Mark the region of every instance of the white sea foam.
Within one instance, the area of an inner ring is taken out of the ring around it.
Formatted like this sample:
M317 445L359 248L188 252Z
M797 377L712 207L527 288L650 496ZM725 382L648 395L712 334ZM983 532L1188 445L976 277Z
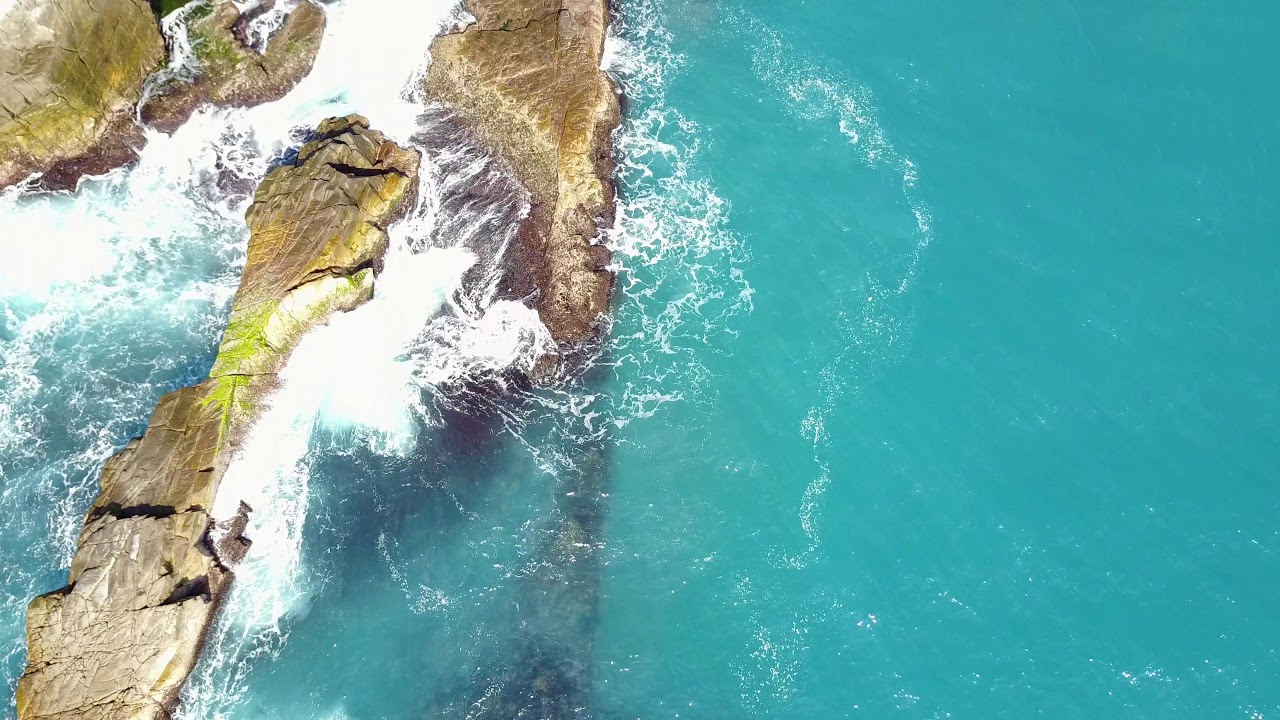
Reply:
M798 520L809 544L801 553L785 553L779 561L796 568L808 567L821 550L822 497L832 481L832 470L824 459L833 446L824 426L871 375L900 352L908 313L906 296L914 286L925 252L934 239L932 212L920 194L918 165L898 149L880 120L871 89L827 65L795 50L800 46L757 17L746 15L738 20L739 29L751 38L754 74L766 88L780 98L798 123L845 138L847 148L870 172L887 174L899 186L905 226L913 229L903 238L886 239L879 244L887 250L865 273L865 283L842 292L832 330L845 339L834 359L819 371L818 398L801 424L801 433L813 443L815 476L802 493Z
M224 202L213 184L225 179L252 187L267 169L271 156L297 141L295 130L312 127L324 117L356 111L402 143L415 132L422 107L414 89L436 27L456 22L455 2L403 0L377 7L353 0L327 6L328 29L314 72L282 100L250 110L203 109L171 136L147 130L147 144L136 166L83 182L76 194L32 195L23 187L0 194L0 247L11 260L0 271L0 500L14 518L29 506L54 507L46 528L31 523L28 535L56 538L55 545L31 542L66 563L102 462L154 402L161 389L179 384L181 370L202 361L166 347L182 343L203 355L216 337L244 258L243 195ZM411 405L425 383L450 375L450 366L410 343L431 315L447 304L470 260L464 249L438 249L410 255L408 238L397 236L374 302L307 337L255 434L271 441L247 446L229 473L215 513L224 515L242 499L253 503L253 549L239 573L238 591L211 643L204 679L222 673L223 683L193 683L199 697L189 712L231 707L254 657L273 650L281 618L305 606L307 582L299 551L308 487L307 443L316 422L356 429L389 452L411 443ZM488 363L506 362L516 351L503 330L530 322L502 305L492 313L476 307L458 343ZM181 10L165 19L173 54L159 80L179 81L195 70ZM6 612L20 628L21 602L45 588L13 558L5 559ZM43 445L57 431L75 434L70 457L44 458ZM112 358L100 339L117 332L128 357ZM268 12L253 26L263 38L281 15ZM21 652L21 637L13 635L8 652ZM369 53L370 38L378 38L378 53ZM308 387L330 387L329 393L307 392ZM377 372L351 373L350 367L367 367ZM332 383L335 374L355 384Z
M752 289L744 271L751 261L745 243L728 228L729 202L719 195L700 158L701 129L667 101L668 80L683 68L686 60L672 49L673 38L665 25L666 6L658 0L638 0L622 5L606 41L603 68L619 82L631 110L614 136L620 186L625 189L618 199L615 224L606 234L621 294L616 324L638 329L614 334L602 357L630 379L617 394L591 395L589 404L563 403L563 409L580 424L579 434L594 435L656 413L665 403L691 399L686 393L670 389L675 385L699 391L707 385L697 381L706 372L698 360L700 350L733 334L731 317L752 310Z
M742 24L757 41L753 49L753 68L757 76L767 87L788 100L787 107L799 119L827 126L847 139L849 149L869 168L893 174L900 185L902 197L914 221L915 231L911 244L900 252L895 269L899 276L886 290L900 294L909 290L918 272L923 254L933 240L932 212L918 191L919 172L916 163L895 146L881 122L871 88L844 77L839 72L795 52L797 45L757 17L746 15Z
M355 311L334 318L330 325L311 333L290 362L289 373L307 388L322 390L318 395L323 422L334 428L368 427L393 440L411 441L416 431L414 406L422 388L417 380L411 349L430 321L446 305L449 297L460 289L463 275L476 260L465 248L432 248L421 254L397 253L388 258L385 272L378 278L376 299Z
M643 0L622 5L623 19L633 24L609 43L606 67L622 76L628 96L640 99L619 136L623 185L636 193L624 197L611 241L620 263L621 312L638 315L625 326L640 328L615 338L615 361L640 378L613 404L597 402L590 410L624 422L659 412L666 402L699 400L672 393L670 381L681 387L699 387L695 352L733 332L733 314L752 308L748 254L724 222L730 208L715 191L714 181L698 167L700 129L665 102L665 82L683 67L683 59L671 53L663 15L673 4ZM901 231L884 238L869 238L879 253L859 284L833 290L835 311L827 328L838 344L834 358L818 371L813 403L796 427L812 451L813 465L797 479L794 522L801 541L774 546L765 560L788 579L823 566L826 495L848 472L835 459L833 434L841 412L880 368L897 359L909 331L911 293L934 236L932 214L923 197L921 168L898 147L880 118L870 89L749 13L725 17L718 27L747 48L761 90L777 99L809 136L829 138L891 192L885 204L902 209ZM743 715L762 718L786 715L806 687L809 631L849 615L834 597L796 598L794 585L784 586L743 574L726 603L727 626L740 650L729 665L739 681ZM871 613L853 627L874 627L879 615Z
M74 426L82 433L96 433L110 426L118 434L118 421L97 411L115 401L147 403L156 391L141 377L124 384L112 376L98 376L105 368L92 332L134 343L140 349L193 332L206 337L217 323L234 286L234 268L237 247L244 241L239 206L209 202L201 190L214 162L212 155L188 153L179 161L154 159L130 173L117 172L83 184L80 193L29 196L19 188L0 194L1 249L11 260L0 271L0 305L4 314L0 361L0 452L12 468L20 457L35 457L54 422L63 424L68 413L80 418ZM70 533L82 508L55 520L57 538ZM60 387L49 387L41 363L57 357ZM101 461L111 441L86 462ZM85 395L66 391L71 388L95 389ZM70 494L80 500L80 486ZM167 369L163 359L154 370ZM124 417L138 417L137 409Z
M144 84L136 115L140 118L142 109L157 90L170 84L191 81L197 76L199 69L191 39L187 31L187 17L196 8L204 3L200 0L191 0L187 4L173 11L161 20L162 32L166 39L169 51L169 60L165 67L151 75Z
M418 130L418 117L422 110L418 79L424 71L430 43L438 29L456 22L458 13L454 0L387 0L372 10L367 3L349 0L326 5L327 29L312 72L284 99L245 112L245 121L257 128L262 138L288 138L289 130L298 126L311 127L326 117L354 112L373 119L378 129L403 144ZM376 44L376 52L369 51Z
M302 558L302 533L308 510L312 434L319 423L360 434L379 452L406 454L413 449L418 432L414 413L420 393L406 352L432 317L445 306L447 296L456 291L472 259L464 249L434 249L420 255L393 253L378 280L374 300L351 312L337 315L302 338L279 377L280 383L222 480L212 513L221 520L233 517L242 501L253 508L246 533L254 544L236 571L236 583L212 635L200 670L186 688L181 718L223 717L244 693L246 676L255 659L276 652L285 640L285 619L304 612L315 586Z
M242 198L214 202L205 189L217 172L217 147L225 144L220 127L201 140L190 133L155 146L162 152L148 152L137 168L86 181L76 194L31 195L24 187L0 193L0 249L9 260L0 271L0 511L10 518L1 552L3 599L0 606L11 632L3 637L7 656L23 652L23 609L28 598L49 590L47 569L69 563L88 503L96 492L102 463L125 437L138 432L160 393L188 380L189 367L201 365L224 320L225 307L235 289L244 240Z
M430 399L435 387L457 379L529 365L550 341L535 312L510 301L495 301L492 291L462 294L463 276L479 262L470 242L493 218L464 209L444 218L441 200L457 189L457 149L424 152L418 204L405 220L391 227L391 247L369 303L310 332L298 345L280 376L281 384L224 477L214 508L215 517L230 518L242 500L254 508L247 533L255 543L237 570L237 579L199 668L185 689L181 718L230 718L246 690L247 674L258 658L275 654L286 640L288 616L304 612L315 584L302 560L301 535L307 512L311 435L318 425L366 441L374 451L402 454L412 451L421 423L434 421ZM329 28L313 73L282 101L244 112L237 119L261 139L287 137L288 129L347 111L365 114L376 127L403 144L415 144L425 110L417 90L434 28L457 21L453 3L401 0L374 13L364 4L352 0L329 7ZM463 182L489 169L481 158L462 168ZM485 255L483 270L496 284L498 252ZM427 607L444 601L425 588L415 602ZM379 54L367 53L369 37L379 37Z
M33 198L12 191L0 199L0 223L18 217L17 227L65 227L65 238L51 237L46 246L77 257L77 263L54 262L50 250L12 247L29 255L33 270L14 282L21 294L5 299L2 332L20 339L5 345L0 407L0 457L21 459L53 418L37 407L48 395L39 365L71 325L131 302L130 293L146 296L132 309L162 314L170 325L200 333L196 346L209 347L225 314L243 255L243 198L220 206L209 189L221 175L256 184L274 154L297 142L297 132L331 115L358 112L402 144L414 141L423 108L417 89L434 29L461 17L451 1L387 0L371 13L369 2L346 0L327 6L328 30L313 72L284 99L253 109L204 109L171 136L150 131L139 165L83 185L76 195ZM550 340L534 312L520 303L497 299L493 259L474 249L493 245L492 227L528 203L493 208L490 218L445 207L439 200L494 169L460 148L443 147L426 156L419 208L392 231L392 249L371 302L306 336L283 373L280 387L226 476L213 513L225 519L243 499L255 508L248 533L254 541L197 671L186 688L181 718L231 718L257 660L280 651L290 617L305 613L315 580L301 558L301 534L308 507L312 432L320 423L363 439L382 452L409 452L417 423L433 420L423 393L454 380L528 367ZM653 1L628 3L608 42L604 67L618 78L636 109L616 135L625 195L606 239L613 251L628 325L639 329L612 340L602 361L626 367L630 380L617 394L575 383L530 395L530 408L558 417L564 434L594 437L687 397L671 386L699 387L697 351L731 331L730 318L753 307L745 245L727 229L728 206L699 162L699 127L666 103L666 78L681 67ZM144 416L159 389L115 378L116 388L131 393L124 405L105 407L99 375L79 401L100 411L74 479L46 485L64 506L53 521L68 557L84 506L94 490L96 470L122 434L110 418ZM482 292L457 293L463 273L474 267L485 273ZM550 449L528 447L550 471L575 461ZM194 263L205 267L156 285L170 266ZM429 610L445 601L425 587L412 601ZM177 41L171 71L185 73L190 57Z

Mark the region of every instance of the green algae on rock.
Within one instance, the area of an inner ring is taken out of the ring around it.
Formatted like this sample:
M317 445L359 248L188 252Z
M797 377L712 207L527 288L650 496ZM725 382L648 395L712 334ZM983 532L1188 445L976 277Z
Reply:
M82 175L104 173L134 160L145 139L136 118L146 82L164 63L167 51L151 6L144 0L20 0L0 21L0 189L20 182L35 173L41 173L40 186L49 190L72 189ZM151 93L140 113L143 121L162 131L173 132L203 103L244 108L280 98L309 73L325 31L325 13L309 1L303 0L270 39L263 54L252 50L237 35L237 23L244 17L230 0L209 0L207 7L194 9L191 31L201 72L193 82L174 82Z
M220 106L249 107L281 98L310 72L324 35L326 20L324 12L309 0L303 0L289 14L279 29L271 35L264 51L260 53L247 45L238 28L247 17L229 0L208 0L188 14L188 31L199 72L192 82L175 81L161 88L142 105L141 116L144 123L164 132L171 132L183 124L200 105L208 103Z
M99 174L131 160L143 138L132 117L145 80L165 59L165 45L147 0L19 0L0 20L0 188L20 182L33 173L43 171L42 184L51 189L71 188L82 174Z
M419 158L369 128L365 118L351 116L324 121L293 164L277 167L263 181L246 216L251 232L247 262L226 332L209 379L162 397L144 432L104 465L100 492L86 518L66 587L34 599L28 608L28 665L17 687L18 720L160 720L170 716L232 577L230 566L243 555L248 541L242 537L248 507L225 528L224 541L213 543L211 510L221 479L259 407L276 385L278 373L305 332L337 313L354 308L372 297L374 274L388 243L385 228L409 206L415 192Z
M611 225L614 211L613 165L611 135L619 120L619 100L612 81L600 69L609 17L608 0L466 0L475 21L463 29L440 36L431 46L432 61L425 83L428 94L454 111L491 151L507 160L531 195L531 208L509 253L505 292L512 297L532 297L542 320L562 347L574 347L593 337L607 312L613 283L607 248L597 242L602 228Z

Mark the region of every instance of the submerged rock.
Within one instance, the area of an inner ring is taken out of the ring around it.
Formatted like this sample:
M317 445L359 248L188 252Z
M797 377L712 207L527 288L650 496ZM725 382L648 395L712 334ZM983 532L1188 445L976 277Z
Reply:
M102 173L131 160L143 138L132 117L145 80L165 60L165 46L151 8L146 0L19 0L0 20L0 188L20 182L35 172L43 172L42 184L52 189L72 188L81 175Z
M171 132L184 123L199 106L206 103L222 106L248 107L280 99L310 72L321 43L326 25L324 12L307 0L300 2L271 37L261 53L251 47L244 31L252 13L271 6L269 2L243 13L229 0L210 0L188 12L188 31L199 73L192 81L176 80L158 89L142 106L141 116L144 123L164 132Z
M28 664L17 688L18 720L148 720L169 717L231 579L230 567L249 546L243 532L249 509L245 504L225 528L216 529L209 513L232 455L276 382L276 375L303 334L335 313L354 308L372 297L375 270L388 244L385 229L410 204L420 158L368 128L365 118L352 116L324 121L293 163L274 169L262 183L246 216L251 232L246 268L210 379L161 398L144 433L105 464L101 492L88 513L66 587L35 599L28 609Z
M529 571L521 575L521 595L514 658L496 675L481 676L484 692L471 699L467 716L476 720L503 720L526 717L553 720L599 717L592 707L593 651L599 616L602 553L611 479L611 451L613 438L608 435L576 443L571 451L576 462L561 475L556 504L545 530L544 540Z
M466 0L475 21L463 29L442 35L431 46L432 62L424 85L429 95L451 108L491 151L506 159L530 194L531 209L509 251L505 293L511 297L530 299L555 339L566 349L593 338L607 312L613 281L607 249L598 242L602 227L612 225L614 200L611 134L619 121L619 100L612 81L600 69L609 14L608 0Z

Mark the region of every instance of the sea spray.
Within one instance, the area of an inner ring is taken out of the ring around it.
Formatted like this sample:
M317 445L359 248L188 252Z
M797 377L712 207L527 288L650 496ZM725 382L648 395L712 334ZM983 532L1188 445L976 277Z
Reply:
M200 71L191 38L188 32L188 17L199 7L204 4L205 0L193 0L166 15L161 21L161 30L169 51L169 60L165 67L153 73L144 83L134 118L141 124L142 110L157 91L171 84L193 81Z
M432 248L420 254L398 252L386 261L386 269L377 279L375 300L354 311L334 318L327 327L320 328L303 340L315 349L291 363L287 374L311 389L319 400L321 421L331 429L365 428L394 444L389 451L405 443L411 444L417 429L416 418L424 416L421 397L423 389L417 375L414 350L423 331L461 286L463 276L476 259L462 248Z
M301 525L307 511L315 452L298 441L321 427L373 442L380 452L396 452L406 414L420 421L433 413L432 388L463 378L500 374L508 367L522 368L547 340L535 314L521 303L496 299L498 270L491 249L508 243L513 222L528 211L524 194L504 185L502 169L465 142L433 144L426 160L438 182L416 214L391 230L396 242L420 253L432 248L465 247L476 257L465 293L448 293L443 307L405 351L381 360L408 366L414 387L404 394L400 379L373 388L383 401L360 398L298 399L293 411L282 410L276 421L278 457L244 448L245 468L262 468L254 522L277 530L248 530L256 544L240 573L254 573L253 563L278 554L278 564L268 563L228 599L228 618L235 618L234 603L241 602L249 623L221 625L189 689L184 717L224 717L234 709L257 658L279 651L290 617L306 612L315 580L297 560ZM661 103L661 84L650 79L667 71L666 62L615 37L610 69L621 74L629 95L658 100L619 132L619 147L627 164L619 173L637 189L625 197L610 238L627 300L623 310L643 318L644 331L609 343L618 352L602 357L600 369L626 364L644 375L620 391L600 387L597 380L571 382L562 388L518 392L505 404L502 423L552 477L577 466L573 442L595 440L681 396L669 390L672 374L698 371L690 350L725 331L724 318L750 307L750 288L743 273L744 249L726 229L727 206L693 160L698 155L697 126ZM166 156L200 170L202 179L194 185L208 196L229 161L239 177L257 183L275 155L301 139L297 131L324 117L352 111L364 114L399 140L432 130L415 87L433 27L453 22L452 7L399 3L376 14L352 0L327 7L331 23L314 73L283 100L251 110L204 110L170 137ZM466 206L469 191L484 187L505 201ZM138 168L155 167L160 155L149 145ZM380 73L386 66L418 68L399 79ZM526 558L531 568L553 548L548 535L548 544ZM392 272L403 257L393 249L384 275ZM272 487L280 491L279 511L270 510ZM286 396L272 399L272 408L293 402ZM387 55L414 59L408 66ZM155 148L167 138L151 137ZM399 391L394 404L382 403Z
M502 383L511 376L530 373L538 359L554 349L551 337L535 311L519 300L500 297L500 286L506 267L504 256L529 209L528 192L514 179L506 163L480 148L478 142L443 109L428 105L419 117L419 128L411 140L423 153L418 209L394 230L408 247L417 250L433 247L463 247L476 258L460 290L449 298L453 312L439 315L428 328L416 353L416 377L427 387L451 386L465 395L466 385L490 382ZM450 395L439 398L447 404L466 399Z
M732 317L752 310L753 291L745 271L750 263L749 248L729 227L730 204L722 197L701 159L703 129L667 101L668 84L684 67L685 59L672 49L673 38L665 23L669 5L661 0L638 0L621 7L606 43L605 68L618 80L628 101L628 112L615 136L620 193L615 225L607 235L624 300L618 303L618 324L637 329L614 335L609 350L610 362L621 367L631 379L621 392L608 395L592 409L618 424L654 415L665 403L696 399L671 387L701 388L702 383L677 379L698 377L706 372L698 358L700 351L733 335Z
M137 434L159 395L198 379L209 361L244 259L244 209L250 190L264 175L274 155L296 142L295 130L354 108L410 131L417 108L402 98L403 86L387 87L387 66L412 68L425 59L433 28L452 21L454 2L405 2L384 10L406 22L385 24L357 2L326 7L334 16L313 81L279 102L252 110L205 108L170 136L150 130L137 165L83 180L76 195L34 194L24 185L0 192L0 225L8 230L0 242L7 256L24 262L6 264L0 294L0 506L14 520L9 526L14 543L5 544L1 580L7 599L0 606L10 630L4 641L10 684L22 670L22 628L26 599L49 589L72 552L86 506L95 493L102 462L130 437ZM179 44L168 68L176 76L190 68L189 45ZM366 39L374 33L395 41L378 45L375 58ZM20 563L10 548L36 549ZM176 19L170 36L182 37Z
M437 232L435 190L429 179L422 182L420 202L406 218L389 228L390 244L370 302L306 334L279 375L280 387L266 400L266 408L222 480L213 514L224 522L234 516L241 501L253 508L246 534L254 544L235 572L237 578L198 668L185 689L181 717L199 718L233 711L246 691L247 673L259 658L279 652L287 636L288 618L304 613L318 584L317 575L303 564L302 532L308 517L311 469L316 456L314 440L318 428L337 435L347 444L361 443L374 453L404 457L414 454L421 427L441 424L439 410L450 405L437 388L505 372L512 367L528 369L550 341L535 312L513 301L495 301L486 307L464 298L464 279L478 259L463 243L490 215L481 212L452 217L448 227L464 230L450 237Z
M246 534L254 544L236 571L236 580L211 636L200 667L190 681L184 696L183 717L205 717L234 702L244 690L242 672L254 658L274 651L284 639L286 617L304 610L314 584L302 560L302 535L307 516L313 432L321 425L350 437L363 437L377 452L406 455L416 447L421 390L415 383L407 351L431 318L445 308L447 297L456 291L474 259L462 249L432 249L417 256L401 250L387 258L387 266L376 282L374 299L354 311L333 316L327 324L310 331L300 342L279 374L279 387L265 400L266 406L248 432L248 438L223 477L212 514L218 519L230 520L243 501L252 508Z
M244 111L243 121L254 127L260 139L287 140L293 127L313 127L325 117L355 113L370 118L383 133L404 145L417 130L422 104L417 81L428 58L428 47L438 30L457 22L456 2L443 0L391 0L376 4L376 11L366 2L347 0L326 5L326 32L312 70L285 98Z
M23 187L0 193L0 223L11 230L0 241L9 262L0 271L0 306L4 310L5 343L0 349L0 417L11 419L0 428L0 472L13 479L26 466L19 458L39 459L39 453L50 453L53 467L67 458L59 453L86 452L83 440L95 437L93 454L74 464L75 479L58 496L75 510L49 518L61 563L69 560L84 504L96 489L96 468L148 412L158 395L199 365L218 331L237 280L244 238L242 198L212 200L204 188L216 174L217 154L198 126L160 141L134 169L83 181L78 194L28 194ZM117 338L122 351L103 354L95 338ZM12 480L6 490L19 494L31 488ZM63 385L94 390L93 395L59 390ZM57 441L69 431L76 433L65 446Z

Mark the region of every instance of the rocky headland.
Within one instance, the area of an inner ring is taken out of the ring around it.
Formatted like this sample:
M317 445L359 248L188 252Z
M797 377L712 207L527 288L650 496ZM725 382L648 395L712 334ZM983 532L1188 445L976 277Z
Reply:
M504 294L531 302L563 351L570 352L597 336L607 315L613 283L608 250L599 241L602 229L612 225L615 206L611 133L619 123L619 99L613 83L600 68L610 16L608 0L467 0L466 5L475 22L438 38L431 47L432 60L425 83L428 96L446 106L493 153L506 160L529 193L531 207L508 254Z
M386 228L412 203L420 157L371 130L363 117L352 116L324 121L293 162L274 169L262 182L246 215L251 234L245 270L210 378L169 394L160 399L145 432L105 464L99 493L87 515L66 587L34 599L28 609L28 664L16 690L19 720L158 720L169 717L232 577L230 568L248 548L242 534L250 508L218 530L210 513L223 473L277 382L276 376L303 334L335 313L354 309L372 296L376 272L387 246Z
M249 541L244 535L251 507L219 527L211 514L223 474L276 386L281 368L306 331L369 300L388 240L386 229L410 204L417 185L418 154L392 143L357 115L322 122L294 159L272 170L259 186L246 216L251 235L244 274L209 379L161 397L144 433L105 463L100 492L87 514L65 587L32 600L28 610L28 660L16 692L18 720L162 720L170 717ZM601 237L615 215L611 134L620 120L616 87L600 69L609 14L608 0L466 0L474 21L435 40L425 89L467 132L508 165L530 199L504 260L501 293L534 306L560 348L555 361L588 349L606 326L614 278ZM144 0L19 0L0 22L0 189L40 171L45 189L71 188L83 174L103 172L133 160L143 141L142 123L167 132L179 128L202 103L242 106L278 99L310 70L324 32L325 15L304 0L258 51L244 33L250 18L226 0L184 10L199 73L146 86L168 56L154 14ZM541 621L526 640L530 648L571 643L550 618L570 617L575 628L594 625L596 569L575 549L596 543L603 507L562 507L558 540L547 551L556 570L529 588ZM542 661L514 683L511 704L533 695L547 712L580 701L590 644L570 651L564 668ZM609 477L604 452L586 450L580 488L598 498ZM556 374L551 361L538 373L544 380ZM573 684L573 693L548 690Z
M39 186L48 190L73 189L81 176L104 173L134 160L145 141L137 110L149 77L166 65L169 56L157 17L146 0L19 0L0 20L0 189L21 182L34 173L42 173ZM324 33L324 12L307 0L298 5L260 54L235 30L242 25L240 12L230 0L211 0L191 11L190 31L198 69L195 78L176 80L158 89L144 106L143 119L157 128L171 133L203 103L230 106L249 106L281 97L309 72Z

